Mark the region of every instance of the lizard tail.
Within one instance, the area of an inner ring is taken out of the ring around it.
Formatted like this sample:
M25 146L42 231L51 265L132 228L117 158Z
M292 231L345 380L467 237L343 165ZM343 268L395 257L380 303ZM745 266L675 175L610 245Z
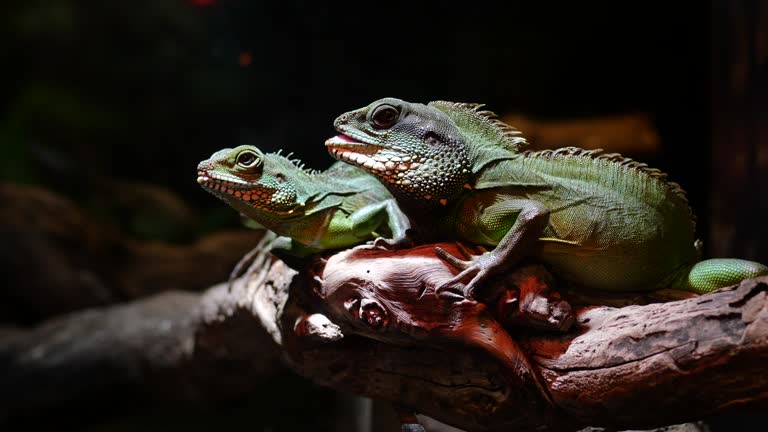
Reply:
M726 286L734 285L745 279L751 278L768 274L768 266L756 262L739 259L729 258L718 258L701 261L694 265L688 273L687 280L687 288L684 281L682 289L699 294L705 294Z

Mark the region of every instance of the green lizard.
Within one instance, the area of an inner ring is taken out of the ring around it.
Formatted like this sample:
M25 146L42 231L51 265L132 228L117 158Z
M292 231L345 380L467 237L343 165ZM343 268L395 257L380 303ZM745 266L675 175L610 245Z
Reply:
M361 169L338 162L323 172L306 170L297 162L277 153L265 154L252 145L244 145L233 149L223 149L213 154L210 158L199 163L197 181L204 188L252 220L282 236L272 244L274 250L294 256L303 257L321 251L347 247L375 239L377 245L385 247L407 245L406 231L409 227L408 220L398 207L391 194L374 178ZM392 235L392 240L382 239L383 235Z
M698 248L694 244L695 221L683 190L658 170L619 155L573 148L533 152L519 150L525 141L515 129L498 121L493 113L481 110L481 105L437 101L426 105L388 98L339 116L333 125L342 134L325 141L329 151L335 158L363 167L378 177L391 191L420 234L436 241L452 236L474 243L496 247L491 251L466 262L439 250L443 258L462 271L440 290L471 277L462 294L470 298L475 287L491 275L506 271L524 258L538 258L566 280L587 287L614 290L652 290L668 288L704 293L768 272L765 265L738 259L699 260Z

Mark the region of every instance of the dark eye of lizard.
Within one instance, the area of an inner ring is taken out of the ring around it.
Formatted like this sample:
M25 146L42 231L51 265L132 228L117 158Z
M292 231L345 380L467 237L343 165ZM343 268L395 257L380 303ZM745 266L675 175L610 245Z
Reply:
M397 120L399 116L399 111L394 107L390 105L379 105L375 110L372 115L372 121L375 127L379 128L384 129L388 128L394 125Z
M248 168L254 165L258 160L257 155L249 151L244 151L237 156L237 163L243 167Z

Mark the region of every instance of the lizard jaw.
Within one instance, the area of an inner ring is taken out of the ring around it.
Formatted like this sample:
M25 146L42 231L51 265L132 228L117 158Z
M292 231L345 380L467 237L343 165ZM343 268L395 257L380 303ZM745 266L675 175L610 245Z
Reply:
M236 202L251 206L265 212L280 215L288 215L292 214L304 204L300 204L287 208L276 206L273 202L274 196L282 192L268 189L258 184L252 186L246 183L236 183L229 177L217 175L211 171L201 170L198 173L197 182L208 192L231 205Z
M326 140L325 144L330 154L335 158L363 168L371 172L376 172L384 174L388 174L392 172L404 172L411 168L411 157L397 157L393 155L384 154L380 146L363 142L344 134L340 134Z
M249 191L255 189L252 185L234 177L222 175L208 170L198 170L197 183L205 188L219 190L226 192L231 190L230 194L234 194L235 191Z
M345 135L341 134L326 140L325 144L329 152L333 157L370 170L381 171L386 171L385 165L381 162L377 161L374 155L378 151L374 146Z
M203 189L226 201L233 198L257 206L263 201L268 201L271 197L273 191L266 191L261 188L244 183L240 181L235 181L232 177L218 175L213 172L205 170L198 170L197 183L201 185Z

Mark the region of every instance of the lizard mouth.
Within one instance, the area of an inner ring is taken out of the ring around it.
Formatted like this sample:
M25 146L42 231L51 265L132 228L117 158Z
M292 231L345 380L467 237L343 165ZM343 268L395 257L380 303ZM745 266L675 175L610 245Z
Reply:
M374 155L378 150L374 145L361 141L347 135L340 134L326 140L325 144L330 154L336 159L343 160L355 165L363 166L370 161L371 168L375 162Z
M234 197L241 201L256 205L263 202L267 202L271 199L273 192L258 186L254 187L253 185L222 175L217 175L216 173L204 170L198 170L197 183L202 186L205 190L226 201L228 197Z
M411 157L398 157L394 155L388 155L383 152L381 146L365 142L344 134L340 134L326 140L325 144L330 154L335 158L363 168L369 171L382 173L401 172L408 171L409 169L418 167L418 164L411 164Z
M238 203L248 205L269 213L283 215L292 215L299 205L293 205L286 207L285 205L273 202L275 196L285 195L290 192L282 192L267 188L261 185L253 185L231 177L202 169L198 169L198 173L197 182L206 190L218 198L234 206Z
M245 183L238 179L230 178L226 176L218 175L212 172L204 170L198 170L197 175L197 183L206 189L210 189L233 195L237 192L250 191L253 189L251 185Z

